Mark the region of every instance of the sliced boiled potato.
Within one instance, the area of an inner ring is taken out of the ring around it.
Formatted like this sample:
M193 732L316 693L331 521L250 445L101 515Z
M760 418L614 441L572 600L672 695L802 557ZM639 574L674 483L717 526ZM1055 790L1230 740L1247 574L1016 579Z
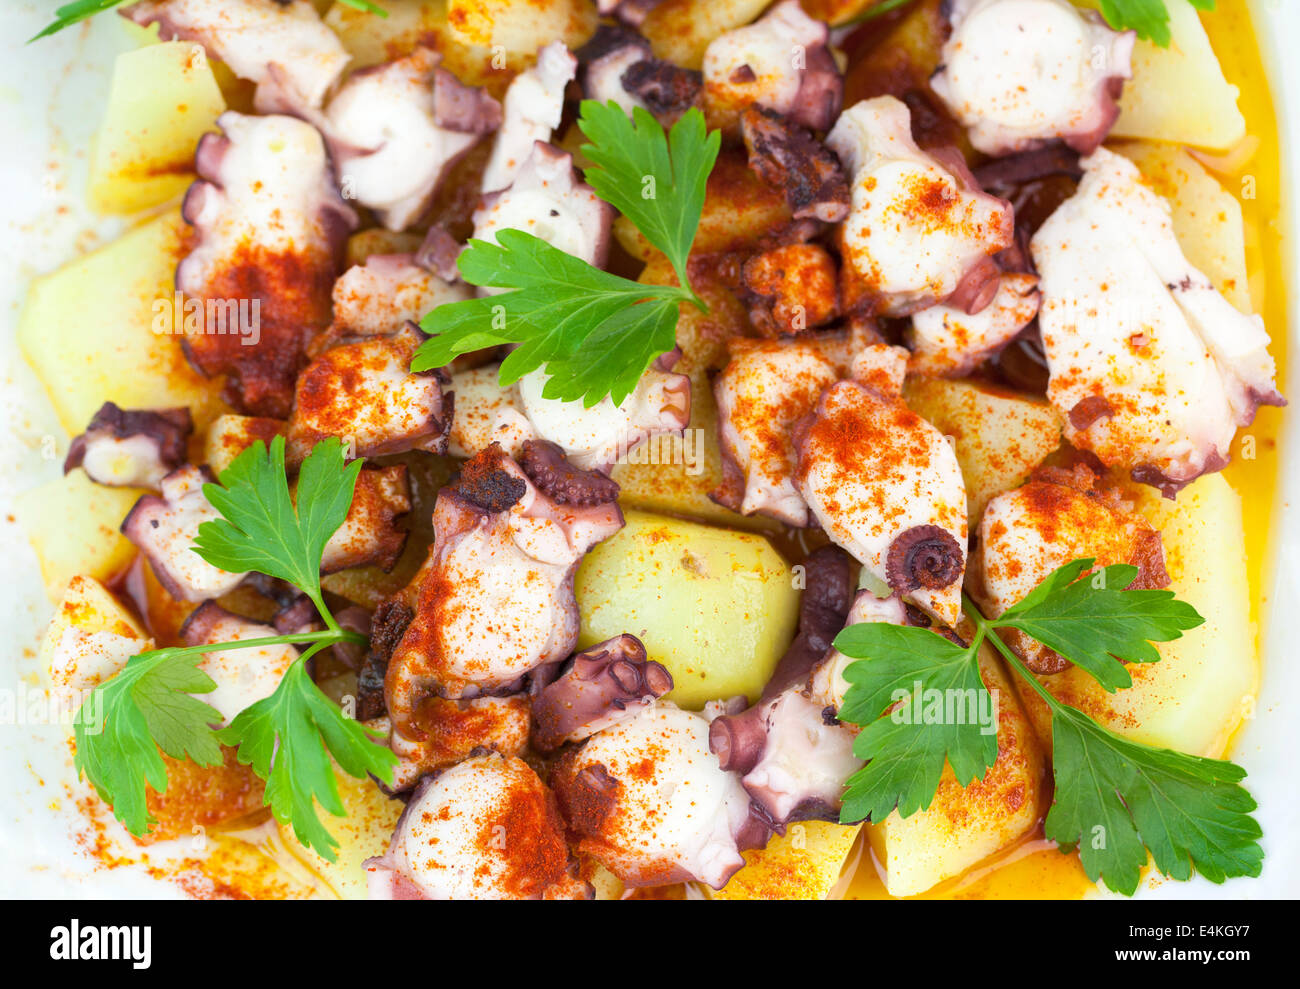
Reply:
M173 272L183 252L185 226L177 210L168 211L98 250L32 282L16 333L21 351L42 382L64 427L71 434L79 434L105 400L127 409L189 406L200 430L225 408L219 397L221 381L204 379L188 365L181 349L182 336L167 332L176 303Z
M951 439L966 484L969 530L974 533L987 503L998 494L1023 484L1037 466L1060 445L1062 425L1059 413L1047 402L981 383L922 377L909 379L904 386L904 398L909 407Z
M347 266L364 264L367 258L373 255L413 253L422 245L423 237L415 233L390 231L381 227L374 227L354 234L348 238L345 258Z
M1166 566L1172 581L1170 589L1198 610L1207 622L1172 642L1157 644L1162 660L1153 664L1128 664L1133 686L1107 694L1094 679L1076 668L1040 679L1057 698L1081 710L1106 727L1136 741L1207 757L1221 757L1229 740L1254 703L1258 677L1255 630L1251 620L1241 501L1220 473L1204 476L1180 492L1176 501L1163 500L1152 488L1133 489L1140 511L1162 534ZM1025 705L1042 738L1049 738L1050 717L1043 702L1021 685Z
M820 821L808 821L790 824L785 835L772 837L765 848L744 853L746 863L720 891L707 891L712 899L735 900L825 900L838 882L861 829L861 825L848 826Z
M134 546L118 531L122 521L143 490L101 486L91 482L82 470L77 469L64 476L18 495L14 500L15 515L36 552L45 584L51 600L58 600L74 577L79 575L104 581L122 571L130 562L135 552Z
M650 658L665 664L676 684L666 698L686 708L699 709L709 700L744 695L756 700L794 634L800 597L790 567L763 536L721 529L638 511L627 511L625 528L590 551L580 567L574 584L581 616L580 649L626 632L643 640Z
M204 444L204 463L219 477L236 457L259 440L269 448L276 435L284 435L288 424L281 420L265 417L254 417L229 413L217 417L208 429Z
M195 148L202 134L215 129L215 118L227 108L202 47L182 42L169 42L149 45L117 55L105 117L95 137L91 156L88 194L93 208L102 212L125 214L151 208L182 194L194 180L193 167Z
M866 832L877 859L884 867L887 893L897 897L919 895L942 881L956 877L990 855L1013 844L1035 827L1043 808L1046 761L1038 737L1017 700L1015 690L989 645L980 651L981 675L997 704L998 759L982 779L962 788L947 765L931 806L904 819L895 811L880 824L866 824Z
M660 0L646 16L639 30L650 42L654 55L688 69L700 69L707 46L719 35L745 25L758 18L769 5L770 0Z
M1246 258L1244 225L1241 204L1218 180L1182 147L1150 142L1126 142L1115 148L1135 163L1153 190L1170 202L1175 235L1188 260L1211 279L1216 288L1241 312L1251 312L1250 286Z
M1167 2L1172 39L1168 47L1160 47L1149 41L1137 41L1133 58L1133 79L1126 83L1120 102L1121 114L1112 132L1112 137L1133 137L1191 145L1218 150L1228 149L1245 135L1246 122L1238 106L1239 89L1227 81L1197 12L1189 2ZM1100 0L1075 0L1082 5L1097 8Z
M385 852L404 805L401 801L385 795L372 778L356 779L335 767L335 777L346 816L341 818L320 811L321 819L338 844L336 861L330 862L313 850L300 845L289 825L278 825L283 840L328 886L341 899L362 900L367 898L367 875L362 862Z

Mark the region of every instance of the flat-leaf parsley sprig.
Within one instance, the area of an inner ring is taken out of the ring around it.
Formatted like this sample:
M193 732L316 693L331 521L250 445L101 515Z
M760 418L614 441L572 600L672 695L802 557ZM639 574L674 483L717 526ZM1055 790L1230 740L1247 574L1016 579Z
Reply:
M1173 641L1204 622L1199 613L1168 590L1128 590L1138 571L1129 565L1108 566L1087 577L1095 561L1084 558L1058 569L1024 599L996 619L986 619L968 598L964 611L975 628L969 646L962 647L928 629L869 622L848 627L836 637L835 648L856 661L844 671L850 685L839 717L863 727L853 746L856 755L870 761L847 782L841 820L881 819L896 808L904 818L931 805L946 759L962 786L982 777L997 758L996 738L973 717L956 724L915 723L890 716L890 709L919 692L965 690L968 710L989 710L993 704L979 675L978 650L987 639L1052 712L1053 805L1045 821L1045 835L1066 849L1077 848L1086 873L1115 891L1132 895L1149 856L1159 871L1174 879L1188 879L1194 870L1215 883L1233 876L1258 876L1262 865L1261 830L1250 814L1257 804L1240 783L1246 771L1232 763L1140 744L1109 731L1081 711L1059 702L996 632L1014 629L1063 655L1111 692L1132 685L1123 662L1156 662L1160 657L1152 642Z
M496 243L472 239L457 261L462 276L469 284L508 290L491 296L439 306L422 319L421 327L432 335L415 354L411 369L421 372L444 366L460 354L504 344L515 345L500 367L499 382L504 386L543 366L548 374L544 397L594 406L607 396L618 405L632 392L653 359L675 347L675 328L681 302L708 311L687 278L687 262L703 208L706 182L720 147L720 132L708 133L703 114L695 107L682 116L667 134L651 114L638 107L631 118L615 103L582 102L579 126L592 143L581 149L593 164L584 174L598 194L631 220L651 244L664 253L677 275L679 285L646 285L604 271L525 232L509 228L496 233Z
M237 747L237 758L267 782L265 799L277 821L290 825L301 842L333 861L337 844L317 817L314 802L336 816L344 813L330 759L356 778L371 774L388 783L397 759L367 728L346 715L315 686L306 670L309 658L341 641L365 643L365 637L340 627L325 602L318 575L325 544L347 517L361 461L345 464L342 444L334 437L317 444L301 465L295 498L290 494L284 461L284 438L276 437L269 449L260 441L241 453L221 475L220 484L207 484L203 491L223 518L201 524L194 551L212 565L236 572L253 570L291 582L315 604L326 630L150 651L131 658L121 672L96 688L74 717L75 764L126 827L140 837L156 822L147 810L146 784L162 794L167 788L166 766L158 751L207 767L222 762L221 744ZM307 645L271 695L239 713L227 727L217 730L222 715L195 696L214 691L216 684L198 665L206 653L284 644Z
M131 0L74 0L55 9L55 20L30 39L28 43L53 34L97 14L125 4ZM383 17L388 17L387 11L370 0L339 0L343 3L356 9Z

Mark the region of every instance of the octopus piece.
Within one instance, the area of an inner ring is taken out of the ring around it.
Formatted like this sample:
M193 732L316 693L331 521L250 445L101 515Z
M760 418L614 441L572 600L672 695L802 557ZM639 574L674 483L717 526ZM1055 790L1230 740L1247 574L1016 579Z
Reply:
M759 107L749 107L741 116L742 135L747 149L750 168L765 181L782 189L794 219L838 223L847 218L850 210L849 187L839 160L828 148L809 133L773 111Z
M299 593L272 616L272 623L278 634L287 635L323 631L326 627L311 599ZM341 609L334 615L341 628L354 632L363 637L369 637L371 625L371 612L362 607L353 605ZM337 642L319 655L329 654L349 670L359 670L366 656L366 648L357 642Z
M577 60L561 41L555 41L539 49L535 64L515 77L505 94L503 119L482 177L481 190L487 194L511 187L524 170L536 144L549 142L555 129L559 126L563 111L565 90L577 72Z
M347 196L374 210L385 227L397 232L419 220L454 164L486 134L496 129L501 120L501 109L494 99L481 89L466 87L439 65L440 55L426 48L418 48L408 56L354 73L331 101L325 115L325 130L331 141L341 187Z
M241 583L248 574L228 572L205 561L193 550L200 524L220 518L220 514L203 493L203 485L216 480L206 468L186 465L164 476L159 483L159 495L149 494L140 497L124 519L121 530L147 560L161 585L175 600L202 601L228 593Z
M996 293L991 303L974 315L952 305L937 305L913 314L907 340L912 353L909 363L909 373L942 377L965 377L1004 347L1032 322L1038 312L1040 301L1037 276L1023 272L1008 272L998 277Z
M450 283L419 264L413 254L369 255L364 264L352 266L335 282L332 293L334 321L329 334L331 338L376 336L394 332L407 322L418 322L429 312L441 305L470 298L471 293L464 285ZM319 353L321 349L314 340L312 349Z
M824 389L849 374L857 345L848 333L807 334L793 339L763 341L738 337L728 341L729 362L712 381L718 412L719 441L723 468L723 483L710 494L713 500L743 514L765 514L790 526L805 527L811 523L808 506L794 482L796 454L792 436L793 427L811 413Z
M986 615L994 619L1022 599L1053 571L1076 559L1095 558L1097 569L1117 564L1129 564L1139 568L1132 589L1163 589L1171 582L1165 567L1161 535L1114 486L1108 484L1082 463L1071 470L1043 468L1024 486L996 497L989 503L980 522L978 545L971 558L971 593ZM1069 666L1069 661L1015 629L1005 633L1008 643L1036 674L1058 673Z
M859 300L877 314L902 317L947 299L973 313L992 302L1001 271L992 256L1012 246L1015 233L1011 204L982 192L957 151L945 148L922 151L912 139L910 111L902 101L886 96L857 103L842 114L826 141L851 175L851 211L840 232L844 269L853 276L855 289L844 298L845 307Z
M966 497L963 477L952 447L938 430L908 409L899 395L908 357L904 349L879 345L866 348L854 359L853 380L839 381L825 389L812 416L796 427L794 441L799 459L794 483L830 539L850 553L879 580L950 628L959 621L967 545Z
M386 707L396 732L417 740L423 736L418 714L422 698L434 694L451 699L515 692L526 673L570 656L576 643L579 619L573 584L579 562L590 548L619 530L624 521L616 503L575 505L560 503L543 493L517 464L494 446L468 461L459 480L439 491L434 513L435 540L427 563L419 575L414 615L388 665L385 682Z
M159 23L161 39L190 41L202 45L210 57L226 64L235 75L258 84L254 103L260 113L272 106L319 107L351 58L334 32L321 21L315 5L307 0L146 0L123 9L123 15L143 26Z
M814 550L801 563L805 586L801 595L797 634L775 668L761 696L761 700L769 700L792 686L805 686L811 673L826 657L835 637L843 628L848 620L854 600L851 559L844 551L831 544Z
M368 650L358 669L358 683L356 701L356 716L359 721L370 722L385 718L384 682L391 656L414 616L412 608L401 599L391 599L380 604L375 610L370 622Z
M994 157L1032 149L1059 140L1082 154L1091 154L1101 144L1119 116L1118 100L1125 81L1131 79L1136 32L1111 30L1096 11L1080 9L1067 0L953 0L948 6L952 32L942 51L942 65L930 81L931 88L968 132L973 147Z
M783 0L771 7L759 21L718 36L710 43L703 56L704 100L710 117L729 127L746 108L757 105L788 117L794 124L821 132L831 127L841 108L843 97L843 80L829 48L829 28L825 23L809 17L795 0Z
M123 410L111 402L106 402L93 416L84 433L72 440L64 465L64 474L80 466L92 481L100 485L156 488L164 476L183 465L186 461L188 440L193 430L192 416L188 407L154 410Z
M421 715L424 737L415 739L393 732L390 719L383 717L367 722L367 726L388 736L390 745L400 761L394 769L393 781L386 789L397 794L409 790L425 777L487 752L495 752L505 756L521 756L527 750L531 725L531 699L526 693L504 696L484 696L468 699L427 698L422 706Z
M662 357L644 373L633 392L617 406L608 397L588 409L579 401L568 402L542 397L547 379L544 369L531 372L506 389L498 384L498 364L454 374L451 387L458 399L448 448L456 456L472 456L496 441L511 456L520 456L527 441L537 439L555 445L573 466L585 471L608 472L612 465L626 460L629 452L654 437L681 433L690 422L690 378L671 371L677 355L671 353Z
M702 91L702 74L654 57L648 41L634 31L621 26L601 24L592 40L577 53L583 65L581 76L584 96L604 104L613 101L630 114L638 107L651 113L666 127L670 127L686 110L699 103Z
M331 348L314 360L299 376L288 432L288 460L298 464L317 443L330 436L343 437L350 445L352 456L365 458L417 450L440 454L445 452L452 417L452 395L443 388L449 379L442 371L410 372L411 359L425 336L410 322L393 335L372 337Z
M219 712L226 725L240 712L272 694L291 665L298 659L299 654L292 644L281 644L206 652L197 667L214 680L217 687L211 692L196 696ZM228 611L213 601L205 601L189 616L178 634L185 646L220 645L251 639L271 638L279 634L274 626L263 624Z
M848 666L858 661L831 648L813 669L807 680L805 694L829 717L835 716L842 707L850 685L844 674ZM925 624L915 620L919 614L908 608L898 594L883 598L866 588L857 591L845 620L844 627L873 622L901 625Z
M648 660L643 642L631 635L623 634L575 655L556 679L539 690L532 702L533 729L531 742L538 751L549 752L568 742L581 741L608 727L634 717L644 708L651 706L673 687L672 677L662 664Z
M592 899L591 885L575 877L555 799L537 774L522 759L487 753L471 758L419 784L399 820L385 855L365 861L370 899L504 900Z
M176 269L176 287L190 299L204 301L204 326L182 341L188 359L204 376L227 375L226 398L242 413L279 418L287 417L296 376L304 363L307 340L330 322L330 292L337 275L345 239L358 220L336 191L323 140L317 130L303 121L280 115L256 117L226 111L216 121L223 134L207 133L199 142L195 158L199 179L186 191L181 216L196 229L196 244Z
M769 337L798 333L829 323L839 314L837 267L826 248L814 243L796 243L770 249L748 259L743 266L742 275L744 287L753 297L749 307L750 320L761 335Z
M744 788L775 832L783 833L785 825L794 821L814 819L837 821L845 781L865 763L852 753L856 731L827 714L823 706L808 698L800 685L785 690L737 715L723 715L710 722L709 742L723 769L738 774Z
M709 722L702 716L663 702L640 710L635 717L607 727L561 757L550 779L571 832L579 835L578 850L597 859L629 886L654 886L683 881L699 881L719 890L744 863L741 837L751 832L750 799L736 774L724 770L709 748Z
M1285 405L1274 382L1275 366L1268 353L1269 335L1260 316L1241 314L1214 287L1208 277L1189 263L1175 236L1169 204L1149 188L1132 162L1103 148L1081 162L1086 172L1076 194L1060 206L1037 232L1031 244L1043 298L1039 321L1050 374L1048 397L1066 417L1065 436L1073 446L1093 452L1106 466L1128 469L1134 479L1157 487L1169 498L1201 474L1219 470L1227 463L1236 428L1251 424L1260 405Z
M612 207L599 198L591 187L580 180L574 168L571 155L543 142L537 142L516 173L509 188L484 196L473 216L475 238L495 242L496 231L511 228L521 230L542 239L552 246L599 268L604 266L607 257L613 213ZM496 294L506 289L482 288L480 294Z
M407 533L396 521L412 509L406 465L398 464L381 468L364 469L359 473L347 517L326 543L322 556L321 573L326 574L353 567L374 565L387 572L395 565L406 543Z
M458 260L463 247L447 229L435 223L427 232L423 241L413 257L416 265L436 275L449 285L460 280Z

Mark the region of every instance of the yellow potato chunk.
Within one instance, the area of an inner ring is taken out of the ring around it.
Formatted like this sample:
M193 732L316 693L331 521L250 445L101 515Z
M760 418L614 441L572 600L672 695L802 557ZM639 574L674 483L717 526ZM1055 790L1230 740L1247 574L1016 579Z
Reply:
M712 899L735 900L774 900L781 899L822 900L827 898L838 882L861 829L861 825L848 826L820 821L807 821L789 825L785 836L774 836L764 849L744 852L746 863L720 891L708 891Z
M452 36L462 44L481 46L500 46L506 54L533 57L539 48L555 40L562 40L571 51L579 47L595 32L597 17L595 6L586 0L447 0L447 23Z
M1037 466L1060 445L1062 424L1059 413L1046 402L976 382L929 378L911 378L905 383L904 398L908 406L951 439L966 485L969 531L975 532L985 507L994 496L1023 484Z
M168 329L175 304L174 268L182 255L185 225L174 209L133 230L112 243L32 282L17 332L19 348L44 385L64 428L78 435L103 403L110 400L127 409L190 406L199 430L224 408L219 396L221 381L204 379L188 365L181 349L181 335L155 331L155 322Z
M367 876L362 864L367 859L385 853L404 803L384 795L373 779L355 779L335 766L335 776L346 817L339 818L318 810L321 819L338 844L336 861L330 862L314 851L299 844L290 825L278 825L282 839L326 885L341 900L363 900L367 898Z
M1167 3L1172 39L1168 47L1160 47L1148 41L1137 41L1133 58L1133 79L1126 83L1120 102L1121 114L1111 133L1113 137L1135 137L1221 150L1229 148L1244 136L1247 124L1237 104L1240 90L1227 80L1195 8L1188 2ZM1077 0L1081 5L1097 8L1100 0Z
M685 708L698 709L710 700L744 694L755 700L794 635L799 599L789 566L764 537L629 510L624 529L589 552L577 574L575 588L581 616L580 649L626 632L643 640L650 658L661 662L672 674L675 686L666 698Z
M897 897L916 895L958 875L994 853L1013 844L1035 827L1042 809L1045 757L1033 728L1017 701L1015 690L989 645L980 650L981 676L996 700L998 720L998 759L982 779L962 788L947 765L932 805L903 820L895 810L882 823L866 825L867 834L878 861L884 865L887 893Z
M1217 289L1241 312L1252 312L1242 209L1238 200L1223 188L1215 177L1184 149L1175 145L1146 142L1125 142L1116 149L1135 163L1153 190L1170 202L1174 231L1180 246L1190 262L1210 278Z
M707 46L719 35L745 25L758 18L771 0L662 0L647 15L639 31L650 41L654 55L688 69L700 69Z
M105 116L94 141L90 165L89 196L92 207L101 212L125 214L151 208L182 194L194 179L193 161L196 144L204 133L215 129L215 119L227 107L201 47L181 41L149 45L117 56Z
M103 581L118 573L130 563L135 551L133 545L118 531L122 520L143 491L132 488L104 487L91 482L82 470L77 469L67 475L18 495L14 501L15 514L37 555L45 584L51 600L58 600L71 580L79 575Z
M1222 757L1230 737L1253 706L1258 674L1254 629L1251 623L1241 501L1221 474L1206 475L1180 492L1176 501L1163 500L1152 488L1134 489L1140 511L1162 534L1166 566L1172 581L1170 589L1198 610L1207 622L1171 642L1157 644L1162 660L1153 664L1128 664L1133 686L1107 694L1092 677L1075 668L1040 679L1057 698L1081 710L1106 727L1136 741L1208 757ZM1050 718L1043 702L1021 686L1026 708L1043 739L1049 737Z

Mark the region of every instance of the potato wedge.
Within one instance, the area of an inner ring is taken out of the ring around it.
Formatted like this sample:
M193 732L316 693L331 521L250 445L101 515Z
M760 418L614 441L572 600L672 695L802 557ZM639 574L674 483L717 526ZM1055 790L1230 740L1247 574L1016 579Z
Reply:
M698 709L708 700L744 694L755 700L794 635L799 599L789 565L762 536L711 527L638 511L628 511L624 529L592 550L579 568L575 588L581 616L580 649L626 632L643 639L650 657L666 665L676 684L666 698L685 708Z
M1225 150L1242 138L1246 130L1245 119L1238 107L1239 89L1227 81L1198 14L1190 3L1167 3L1173 40L1168 47L1160 47L1148 41L1137 41L1133 59L1134 78L1126 84L1120 102L1121 114L1112 131L1112 137L1132 137ZM1099 8L1099 0L1075 0L1083 6Z
M95 137L91 156L88 194L92 207L100 212L127 214L154 207L180 195L192 183L195 146L204 133L215 129L215 119L227 106L201 47L183 42L169 42L149 45L117 55L104 118Z
M1162 533L1166 566L1172 580L1171 590L1198 610L1207 622L1173 642L1157 644L1162 658L1156 664L1128 664L1134 685L1109 695L1092 678L1075 667L1041 679L1054 696L1122 735L1141 742L1208 757L1222 756L1233 733L1253 708L1258 676L1255 632L1250 617L1249 591L1245 556L1241 500L1220 473L1202 477L1180 493L1176 501L1167 501L1151 488L1133 489L1140 512ZM1022 700L1042 739L1049 738L1050 717L1043 702L1026 686L1020 685Z
M174 268L183 253L186 227L177 210L171 210L98 250L32 282L16 333L21 352L42 382L65 429L71 434L80 434L101 404L110 400L125 408L190 407L199 431L226 408L219 396L222 381L204 379L187 364L181 349L181 335L155 331L155 320L163 330L170 327L174 302Z
M911 378L905 383L904 398L909 407L950 438L965 480L970 531L975 532L986 505L994 496L1023 484L1035 468L1060 446L1062 423L1058 412L1049 403L981 383L933 378Z
M866 824L868 839L886 874L885 883L889 895L899 897L917 895L963 872L994 853L1013 844L1035 827L1043 808L1046 761L1036 733L1017 700L1016 692L991 647L985 645L980 652L981 676L997 700L999 756L984 778L963 789L947 766L931 806L902 820L896 811L879 824Z
M135 547L118 531L122 520L143 491L138 489L106 487L94 483L78 468L64 476L18 495L14 501L15 514L36 553L50 600L58 601L74 577L81 576L104 581L123 570L135 555Z
M775 900L782 899L825 900L838 882L861 830L861 825L846 826L822 821L808 821L789 825L785 835L773 837L765 848L744 853L746 863L720 891L708 891L709 898L725 900Z
M595 5L585 0L547 0L541 4L534 0L447 0L447 23L451 36L464 45L488 47L499 46L508 56L533 57L539 48L555 40L561 40L572 51L582 46L594 33L597 21Z
M662 0L647 15L639 31L650 41L654 55L688 69L700 69L708 44L721 34L756 20L771 0Z

